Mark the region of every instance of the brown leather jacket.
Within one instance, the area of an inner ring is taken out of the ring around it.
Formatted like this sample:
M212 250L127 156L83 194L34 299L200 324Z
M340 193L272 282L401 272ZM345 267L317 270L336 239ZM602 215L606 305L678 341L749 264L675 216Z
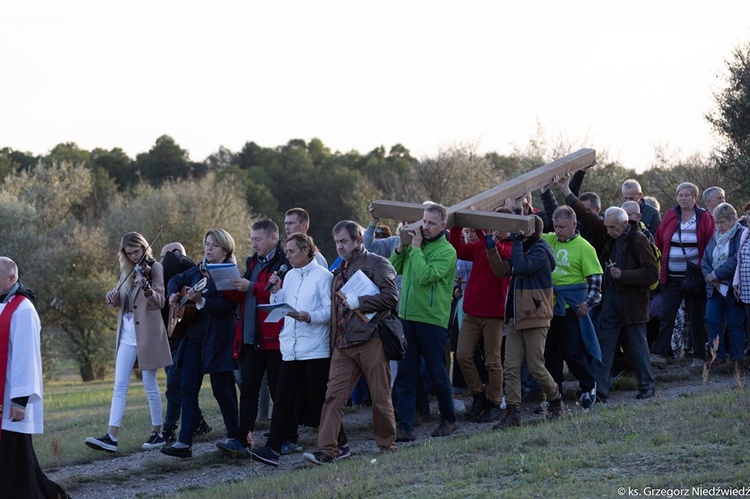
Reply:
M334 276L332 282L331 343L331 350L333 351L336 339L338 314L336 292L343 284L342 268L346 265L348 275L353 275L357 270L361 270L380 290L379 294L359 297L359 310L364 314L377 312L376 316L367 323L355 313L350 313L345 330L345 335L347 342L360 342L369 340L375 331L377 323L398 307L399 291L395 283L396 273L390 262L383 257L367 251L363 245L358 248L350 261L342 263L340 267L334 270Z

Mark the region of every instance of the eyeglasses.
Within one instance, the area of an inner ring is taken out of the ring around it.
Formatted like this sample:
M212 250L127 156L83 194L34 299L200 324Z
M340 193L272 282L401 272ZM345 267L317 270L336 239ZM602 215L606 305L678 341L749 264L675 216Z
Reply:
M137 257L141 255L142 251L141 249L138 249L131 252L125 251L125 253L128 258L132 258Z

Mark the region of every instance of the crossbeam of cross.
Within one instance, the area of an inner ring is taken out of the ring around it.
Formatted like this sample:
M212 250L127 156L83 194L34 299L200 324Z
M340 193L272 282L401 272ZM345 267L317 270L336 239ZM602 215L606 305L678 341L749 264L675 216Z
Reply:
M564 157L542 166L447 208L448 216L447 224L448 228L455 226L511 232L529 231L533 230L533 220L531 216L521 216L494 212L495 207L503 205L507 198L515 199L527 193L550 183L553 176L562 176L596 164L596 154L594 149L582 149ZM416 221L401 228L400 235L404 244L408 244L411 238L409 232L420 226L425 206L420 203L399 202L384 200L375 200L371 205L373 216L386 219Z

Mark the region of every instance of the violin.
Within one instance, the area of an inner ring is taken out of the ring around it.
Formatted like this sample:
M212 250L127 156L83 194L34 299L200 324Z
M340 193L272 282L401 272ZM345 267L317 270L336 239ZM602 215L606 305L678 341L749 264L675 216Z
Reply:
M135 281L140 284L144 292L150 291L151 287L150 279L151 277L151 267L145 259L144 262L138 264L134 267L135 277Z

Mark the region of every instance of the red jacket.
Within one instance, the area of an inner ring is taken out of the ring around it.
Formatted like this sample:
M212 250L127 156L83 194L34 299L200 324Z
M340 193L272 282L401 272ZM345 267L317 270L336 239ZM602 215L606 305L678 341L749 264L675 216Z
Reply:
M264 323L268 313L256 309L255 322L255 332L252 345L257 349L266 350L280 350L279 335L283 325L283 320L276 323ZM271 274L279 269L282 264L287 264L287 269L291 267L279 242L273 259L260 272L256 280L248 290L255 296L258 304L270 304L270 292L265 289ZM246 292L228 290L221 292L230 300L241 304L241 310L236 326L233 344L233 358L239 358L242 350L246 299ZM245 272L243 277L249 280L252 270L257 264L257 254L247 259Z
M490 267L485 244L485 238L481 231L476 231L479 239L476 243L465 243L462 239L462 228L453 226L450 230L449 240L456 250L458 260L459 259L473 262L472 268L464 294L463 307L465 313L478 317L504 317L506 296L508 291L510 276L499 278L495 276ZM510 261L512 249L512 241L503 241L495 244L502 259Z
M666 212L659 226L655 236L655 243L660 250L662 255L661 260L661 265L660 284L665 285L667 280L668 268L668 259L671 246L671 239L677 229L681 216L681 210L679 205L674 208ZM715 233L715 224L712 216L705 210L696 206L695 207L697 219L697 236L699 255L698 265L700 265L704 251L708 243Z

